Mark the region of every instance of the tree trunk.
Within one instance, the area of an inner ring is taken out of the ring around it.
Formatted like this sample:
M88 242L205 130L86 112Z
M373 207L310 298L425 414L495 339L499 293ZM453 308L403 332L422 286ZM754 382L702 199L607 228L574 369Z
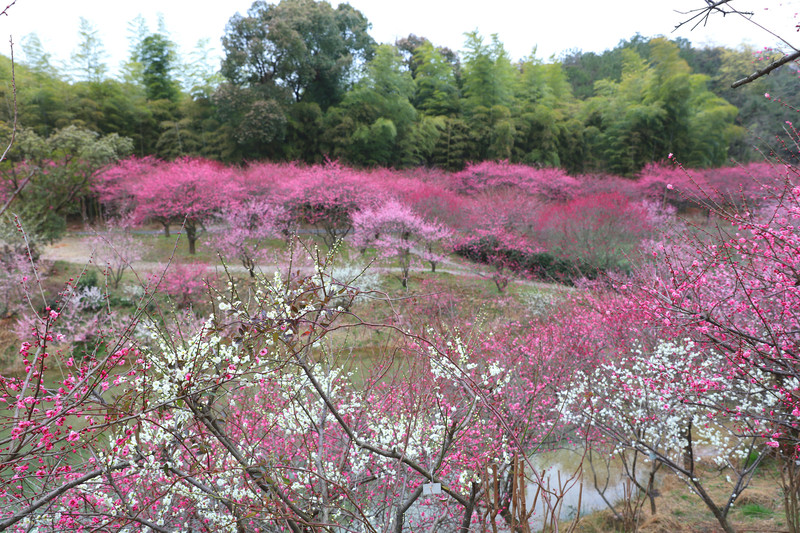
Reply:
M197 233L197 229L192 222L187 220L185 224L185 230L187 238L189 249L189 255L195 255L196 249Z

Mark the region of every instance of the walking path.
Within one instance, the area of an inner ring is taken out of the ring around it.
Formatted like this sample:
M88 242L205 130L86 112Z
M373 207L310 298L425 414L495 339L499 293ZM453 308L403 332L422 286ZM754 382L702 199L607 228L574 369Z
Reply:
M41 255L42 259L52 261L62 261L82 265L86 263L91 254L91 248L85 240L89 232L72 232L57 242L43 247ZM463 277L479 277L491 279L491 273L481 271L474 267L465 265L448 258L437 265L437 272ZM150 261L138 261L133 263L133 269L139 272L154 272L164 267L166 259L162 262ZM518 278L513 283L549 290L563 286ZM374 266L370 269L383 273L398 273L400 268L391 268ZM232 263L228 265L228 270L242 273L247 271L240 265ZM274 272L275 264L264 264L259 266L260 270L266 273ZM160 231L144 231L139 233L156 234ZM217 270L217 265L209 265L209 270ZM312 272L311 268L307 268L308 272ZM301 267L301 272L307 269Z

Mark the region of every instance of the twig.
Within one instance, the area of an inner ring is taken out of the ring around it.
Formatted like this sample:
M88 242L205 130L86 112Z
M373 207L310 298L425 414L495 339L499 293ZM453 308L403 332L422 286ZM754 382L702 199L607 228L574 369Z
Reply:
M29 516L41 507L48 504L55 499L69 490L82 484L105 473L106 469L100 468L62 485L51 491L29 505L25 508L15 513L11 516L0 522L0 532ZM119 470L130 466L131 462L125 461L108 466L108 470Z
M34 171L31 171L25 178L17 189L12 193L4 204L0 208L0 215L4 214L11 204L14 199L20 194L25 187L30 181L34 175Z
M796 60L800 57L800 51L796 51L791 54L785 55L781 58L758 70L752 74L731 84L731 88L737 88L743 85L751 82L763 76L767 75L779 67L789 62Z
M10 142L0 157L0 163L4 160L14 141L17 128L18 109L17 102L17 93L15 81L15 68L13 48L13 38L9 37L11 60L11 77L13 100L13 107L14 115ZM0 15L5 14L5 10L4 10ZM9 5L6 10L10 7Z
M7 14L8 9L15 5L16 1L17 0L14 0L4 8L2 12L0 12L0 16L4 16L2 15L8 16L8 12Z
M712 13L717 12L724 16L730 14L738 15L757 27L781 41L794 51L790 54L784 55L781 59L774 61L762 69L758 70L752 74L731 84L731 88L737 88L766 75L782 65L800 58L800 50L776 33L753 20L753 12L743 12L729 6L731 0L706 0L706 7L683 12L675 11L681 14L691 16L674 27L673 32L687 24L696 21L690 30L696 29L701 23L704 27ZM725 6L729 10L723 9Z
M685 25L699 18L699 20L692 26L691 30L696 29L701 23L705 26L711 13L715 11L722 13L723 16L733 13L738 13L743 16L752 16L753 12L740 12L734 9L727 11L721 8L732 0L719 0L715 2L710 0L706 0L707 6L705 7L687 11L680 11L676 10L677 13L684 15L688 15L694 13L690 18L678 24L674 27L673 32Z

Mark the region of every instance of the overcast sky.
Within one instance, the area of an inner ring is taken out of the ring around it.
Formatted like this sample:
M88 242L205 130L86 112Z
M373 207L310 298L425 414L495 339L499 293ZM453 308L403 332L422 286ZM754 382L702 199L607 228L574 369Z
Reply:
M771 46L778 42L774 37L750 23L734 16L712 18L707 26L690 31L688 27L672 33L674 26L688 17L675 11L687 11L705 5L704 0L428 0L350 0L350 4L364 13L372 25L371 35L379 42L391 42L410 33L426 37L436 44L460 50L464 42L463 33L476 29L486 37L496 32L514 60L527 56L537 46L537 57L545 59L571 49L600 52L637 33L647 36L685 37L697 45L709 44ZM0 21L0 36L12 35L16 44L28 33L36 33L56 64L68 60L78 41L79 16L85 17L96 27L108 56L107 63L113 73L128 54L128 23L138 15L143 15L152 29L156 29L157 13L163 14L171 38L179 44L182 52L189 52L201 38L209 38L212 46L220 53L220 39L229 18L238 11L244 14L253 0L17 0ZM754 10L756 21L798 45L800 37L795 28L800 0L736 0L731 4L742 10ZM0 44L0 53L8 55L8 46Z

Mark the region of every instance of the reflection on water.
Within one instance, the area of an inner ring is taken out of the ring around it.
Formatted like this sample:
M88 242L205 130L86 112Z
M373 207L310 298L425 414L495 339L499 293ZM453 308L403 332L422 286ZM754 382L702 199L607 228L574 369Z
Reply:
M581 516L600 510L606 509L608 505L604 499L613 505L624 497L626 484L623 469L618 460L601 459L596 453L592 454L594 472L591 465L589 455L577 450L559 450L533 456L530 462L539 474L543 486L556 496L551 496L551 505L559 504L559 520L569 520L575 517L579 507ZM532 525L541 527L543 518L550 515L541 494L535 503ZM526 497L529 507L534 504L540 481L531 476L534 482L528 483ZM582 462L583 472L580 472Z

